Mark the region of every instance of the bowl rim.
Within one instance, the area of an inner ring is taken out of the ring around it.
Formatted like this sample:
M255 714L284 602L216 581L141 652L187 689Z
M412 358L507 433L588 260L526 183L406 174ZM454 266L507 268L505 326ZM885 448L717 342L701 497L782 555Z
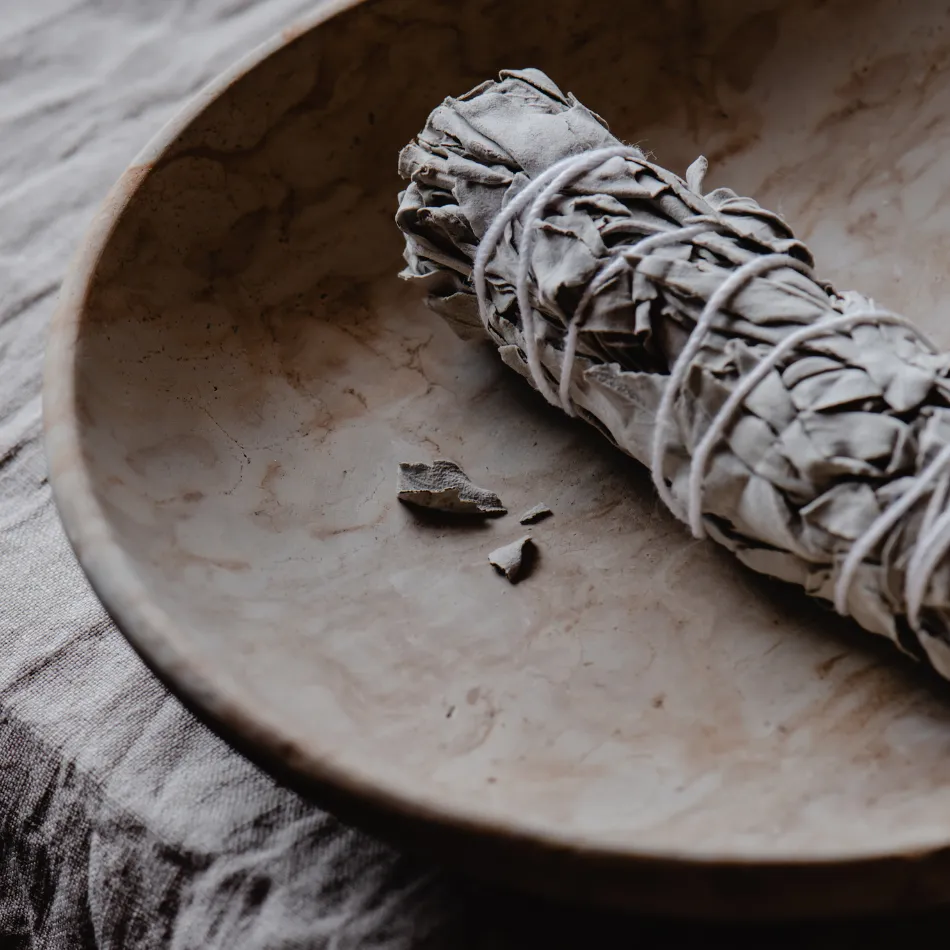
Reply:
M152 598L114 534L94 492L89 471L84 467L76 386L75 355L88 298L102 258L117 225L145 179L192 122L233 85L270 57L336 16L359 7L369 0L320 0L313 11L251 50L201 89L154 136L128 166L102 202L71 261L48 332L43 373L43 416L45 448L53 497L70 544L96 595L130 644L162 682L207 725L253 761L292 786L316 794L326 793L348 816L367 810L382 817L476 838L613 865L619 862L657 868L721 868L862 870L875 875L888 865L939 861L942 868L950 868L950 826L946 841L906 849L872 848L839 855L796 853L693 852L590 840L584 834L538 829L427 797L408 795L366 775L306 752L282 735L278 725L251 717L239 701L237 686L222 676L208 677L192 659L187 632L179 629Z

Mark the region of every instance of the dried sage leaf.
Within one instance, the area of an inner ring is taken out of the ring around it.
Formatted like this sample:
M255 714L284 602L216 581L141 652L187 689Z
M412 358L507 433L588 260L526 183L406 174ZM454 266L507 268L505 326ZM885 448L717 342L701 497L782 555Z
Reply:
M463 470L454 462L447 460L437 460L432 463L399 463L398 499L415 506L456 514L502 515L508 511L494 492L475 486Z
M542 504L537 504L521 515L518 522L524 525L531 525L540 522L553 514L552 510L546 505Z
M493 550L488 556L488 560L497 571L513 583L519 579L525 565L527 552L532 543L532 539L528 534L517 540Z

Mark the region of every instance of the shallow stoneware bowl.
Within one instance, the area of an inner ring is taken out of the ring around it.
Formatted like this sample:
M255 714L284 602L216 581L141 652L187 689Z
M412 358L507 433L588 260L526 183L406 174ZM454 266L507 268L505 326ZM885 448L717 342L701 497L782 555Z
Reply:
M96 591L130 641L185 701L249 754L370 829L496 880L586 901L676 913L766 915L845 912L929 904L950 899L950 694L898 655L793 591L751 575L711 543L696 543L658 504L645 473L584 425L559 417L490 351L458 340L400 279L396 155L443 96L461 93L505 67L537 66L677 172L702 151L711 159L713 185L728 184L784 214L817 255L823 275L905 313L950 346L945 277L950 259L950 26L943 4L860 0L457 0L374 0L324 4L307 23L258 51L191 104L124 175L99 215L70 276L51 335L46 386L48 445L53 485L68 533ZM448 456L501 495L513 514L479 526L419 518L395 500L396 463ZM516 513L544 501L555 516L533 529L540 557L528 579L512 587L489 568L487 551L520 534Z

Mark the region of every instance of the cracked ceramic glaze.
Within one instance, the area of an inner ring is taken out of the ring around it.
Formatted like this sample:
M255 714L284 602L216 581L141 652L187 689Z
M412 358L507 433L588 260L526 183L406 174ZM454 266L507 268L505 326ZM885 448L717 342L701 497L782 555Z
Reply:
M688 912L852 909L950 898L950 694L794 592L752 576L710 543L696 544L657 504L646 473L583 425L558 416L487 350L459 341L397 276L402 242L394 223L397 154L437 102L509 67L538 66L604 116L616 132L680 173L701 150L711 159L710 187L727 184L784 214L815 252L821 273L905 313L948 346L944 278L950 249L950 21L942 4L898 5L881 0L689 2L384 0L321 7L311 28L292 29L221 82L170 127L116 186L76 263L51 337L46 396L51 477L67 530L96 589L138 650L192 703L253 749L315 783L343 809L509 880L587 899ZM398 461L448 456L520 512L543 498L558 515L534 530L538 563L519 586L499 582L486 553L520 536L515 516L450 528L396 502Z

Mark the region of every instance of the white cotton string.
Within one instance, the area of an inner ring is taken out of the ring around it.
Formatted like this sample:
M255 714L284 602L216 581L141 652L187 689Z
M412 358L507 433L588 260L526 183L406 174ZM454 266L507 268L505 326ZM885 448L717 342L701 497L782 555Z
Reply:
M774 347L768 356L740 381L714 417L692 455L688 487L688 521L695 538L706 536L702 521L702 501L703 479L707 470L709 457L716 444L724 435L725 430L734 415L748 396L785 357L800 345L810 340L865 323L900 325L920 336L918 331L902 317L885 310L866 310L809 325L791 334Z
M944 471L940 477L935 488L931 494L930 500L924 514L919 532L921 536L925 536L930 530L943 509L947 496L947 491L950 486L950 471Z
M506 206L499 211L479 243L473 263L472 276L479 311L484 327L489 330L489 315L486 288L486 274L487 266L499 243L507 226L522 212L541 190L563 170L577 160L578 156L568 156L553 165L532 181Z
M666 505L680 520L687 521L689 517L678 511L678 505L663 474L663 464L676 398L690 368L716 318L724 306L755 277L779 268L790 268L807 275L811 272L807 264L788 255L770 254L755 258L742 265L722 283L707 301L687 342L671 369L657 412L652 449L652 477L658 493Z
M918 537L905 570L905 599L908 621L912 629L920 630L920 614L928 587L932 577L933 569L927 570L924 557L934 538L942 537L946 532L945 524L938 521L944 509L950 484L950 469L945 467L932 493L919 530Z
M888 507L853 544L840 570L835 589L835 609L843 615L847 614L848 595L858 568L871 551L911 508L923 497L931 483L950 465L950 445L948 445L916 476L913 486ZM909 565L905 575L905 602L911 585ZM916 550L910 562L916 557Z
M835 610L842 615L847 615L849 594L859 568L868 555L925 494L935 479L942 479L932 496L921 530L905 572L905 600L908 622L915 631L919 630L922 605L934 571L950 547L950 509L935 517L945 502L950 474L950 445L948 445L917 475L914 484L873 521L852 545L840 569L834 592ZM691 458L688 486L688 518L693 535L698 538L705 536L702 518L702 488L709 457L717 441L722 438L729 421L748 396L789 353L810 340L865 323L901 326L914 334L933 351L934 347L924 335L904 318L887 311L867 309L803 328L786 338L739 383L713 419Z
M573 160L573 156L562 160L549 168L537 178L533 180L506 206L496 215L478 246L472 269L472 277L479 311L484 327L489 330L489 316L487 302L485 273L489 262L506 228L544 186L566 165Z
M703 482L710 454L737 410L751 393L794 349L810 340L865 323L903 326L930 346L929 340L905 319L888 311L866 310L835 318L803 328L787 337L739 383L715 416L692 456L688 487L689 523L695 537L704 537L701 506ZM926 492L931 482L942 474L946 476L950 462L949 445L918 475L914 485L880 515L853 544L840 570L835 589L835 608L840 614L847 615L848 597L860 564L870 552ZM946 495L947 482L943 481L943 489L932 497L921 535L905 574L908 621L917 630L920 607L930 576L940 557L950 545L950 517L947 512L935 521L935 516Z
M924 552L928 546L928 539L942 532L938 520L944 511L950 480L950 469L945 469L940 476L928 502L918 533L918 542L914 547L906 567L905 599L907 604L907 615L912 627L916 630L919 625L919 616L930 575L920 571Z
M937 566L950 547L950 511L944 511L934 524L928 536L919 538L907 568L905 594L908 621L914 630L919 630L921 613L925 596Z
M516 280L516 292L526 346L526 354L529 368L538 387L552 405L562 405L560 398L550 386L541 366L538 344L542 332L535 320L535 311L530 300L529 285L532 252L547 206L553 198L586 174L593 171L615 157L643 159L641 150L625 146L619 146L583 153L574 159L538 193L527 214L523 227Z
M683 227L651 235L642 239L633 245L626 245L616 248L606 262L588 284L568 324L561 364L559 390L559 399L562 409L570 416L576 415L570 393L579 335L586 321L587 312L594 298L610 280L629 266L631 259L643 256L662 247L679 244L710 230L708 223Z
M489 323L485 271L507 225L528 208L522 230L515 287L528 366L536 386L548 401L575 415L570 393L579 335L594 297L617 274L643 256L666 245L681 243L722 226L714 216L698 216L670 231L650 235L635 244L618 247L592 277L566 327L557 394L552 389L542 367L538 345L543 334L530 299L531 252L550 199L615 156L644 161L639 149L619 145L564 158L532 181L497 215L477 248L472 274L480 316L487 330ZM781 253L759 256L740 266L721 284L706 303L685 346L672 366L657 412L651 459L653 483L667 507L690 527L695 538L705 537L702 508L704 479L712 451L725 434L732 419L753 390L798 347L814 339L866 323L902 326L936 352L934 345L907 320L886 310L868 309L825 320L792 333L773 348L769 355L741 380L714 417L691 457L687 488L687 513L683 516L663 474L663 464L677 396L718 315L754 278L784 267L811 277L811 267L798 259ZM936 482L905 572L905 605L910 628L919 630L923 602L935 569L950 548L950 510L943 510L950 487L950 448L947 444L913 480L913 484L886 508L853 543L841 565L834 591L834 605L839 614L847 615L849 597L858 569L871 552ZM686 184L698 194L707 165L701 157L690 168Z
M905 573L905 596L908 620L913 629L917 630L920 626L920 615L925 597L934 572L940 561L950 547L950 511L945 510L931 525L924 524L919 535ZM941 496L941 505L945 502L947 486L947 467L950 463L949 458L944 467L944 478L940 483L934 493L934 497Z
M579 178L615 157L643 159L643 152L631 146L619 145L590 151L562 159L535 179L505 207L497 215L479 245L473 267L473 280L480 313L484 324L488 326L488 313L485 283L485 271L489 260L508 225L532 202L523 226L516 281L516 292L528 366L536 386L549 402L559 406L559 398L549 384L540 361L538 346L540 332L535 322L535 312L530 300L529 283L532 250L538 228L543 221L544 210L551 198Z

